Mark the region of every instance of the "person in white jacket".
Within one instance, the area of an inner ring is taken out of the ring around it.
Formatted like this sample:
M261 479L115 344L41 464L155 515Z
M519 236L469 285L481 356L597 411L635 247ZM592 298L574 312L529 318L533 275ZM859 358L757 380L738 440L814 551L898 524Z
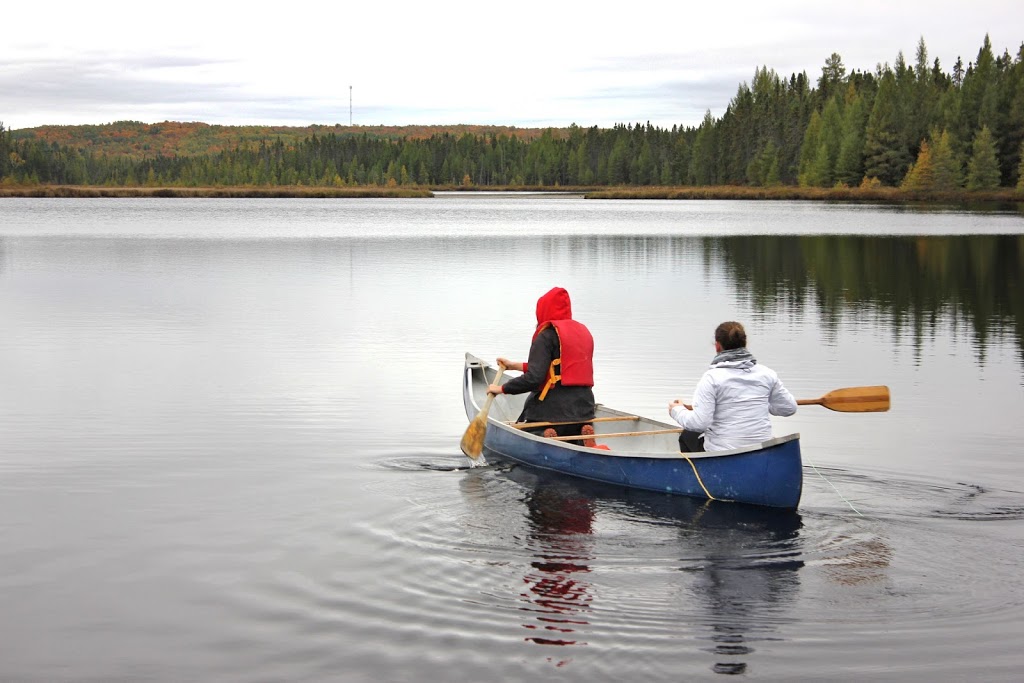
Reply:
M758 363L746 348L746 333L741 323L730 321L720 324L715 331L716 356L696 386L691 408L678 399L669 404L669 414L685 430L679 439L682 452L728 450L757 444L772 438L770 415L791 416L798 410L796 401L773 370ZM703 432L702 443L696 436Z

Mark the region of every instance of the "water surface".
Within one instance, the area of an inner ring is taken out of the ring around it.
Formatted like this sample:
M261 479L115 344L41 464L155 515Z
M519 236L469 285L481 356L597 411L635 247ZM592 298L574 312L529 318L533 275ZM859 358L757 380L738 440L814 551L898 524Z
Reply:
M145 680L171 681L684 680L739 673L768 679L905 680L1017 680L1024 618L1024 473L1018 461L1024 446L1024 219L1018 214L801 203L593 201L578 198L456 194L429 200L4 199L0 211L0 679L20 681ZM571 291L576 316L595 332L598 401L663 420L671 398L688 398L711 356L713 326L730 318L746 323L752 352L803 399L843 386L888 384L894 399L890 413L857 415L810 407L775 423L776 434L801 432L805 459L804 498L796 514L625 491L515 468L471 467L457 445L466 425L460 390L463 355L525 357L537 296L557 284Z

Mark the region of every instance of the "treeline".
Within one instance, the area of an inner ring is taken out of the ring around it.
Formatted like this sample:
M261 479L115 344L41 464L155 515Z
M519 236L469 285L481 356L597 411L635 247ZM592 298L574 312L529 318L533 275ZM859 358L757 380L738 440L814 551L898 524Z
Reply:
M426 138L447 132L458 135L468 133L478 135L516 134L520 139L530 140L540 135L544 129L459 124L450 126L423 125L389 126L364 126L320 125L298 126L213 125L200 122L172 122L146 123L135 121L117 121L109 124L95 125L50 125L12 131L13 139L36 139L82 150L87 149L106 156L127 156L137 159L165 156L194 156L214 154L240 146L256 144L264 140L281 140L287 147L312 136L366 134L370 137L393 140Z
M784 79L767 67L756 69L752 83L742 83L720 119L707 114L700 125L665 129L646 124L617 125L610 129L590 128L546 129L537 137L501 132L438 133L425 137L389 137L362 133L325 131L299 140L265 139L241 142L209 154L105 155L69 144L32 137L15 138L0 125L0 183L135 186L307 185L314 186L414 185L425 186L698 186L721 185L832 187L899 186L917 191L986 190L1024 186L1024 43L1014 57L1007 51L996 57L987 35L975 59L965 66L960 58L947 74L937 60L930 61L924 39L919 40L913 65L900 53L893 64L878 65L873 72L847 71L838 53L829 56L816 83L803 72Z

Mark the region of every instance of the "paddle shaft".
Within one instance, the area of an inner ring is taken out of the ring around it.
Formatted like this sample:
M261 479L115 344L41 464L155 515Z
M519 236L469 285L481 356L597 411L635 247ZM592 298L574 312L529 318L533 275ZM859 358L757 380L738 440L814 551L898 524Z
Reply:
M478 415L474 420L479 420L482 422L486 423L488 414L492 403L495 397L495 394L488 393L483 407ZM492 384L496 384L499 383L505 368L500 365Z

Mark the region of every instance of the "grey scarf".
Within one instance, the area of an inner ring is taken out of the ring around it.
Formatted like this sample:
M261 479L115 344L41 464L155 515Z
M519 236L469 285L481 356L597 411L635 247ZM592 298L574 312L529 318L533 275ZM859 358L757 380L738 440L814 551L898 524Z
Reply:
M711 363L711 368L723 368L748 369L756 364L756 360L744 346L743 348L725 350L715 356Z

